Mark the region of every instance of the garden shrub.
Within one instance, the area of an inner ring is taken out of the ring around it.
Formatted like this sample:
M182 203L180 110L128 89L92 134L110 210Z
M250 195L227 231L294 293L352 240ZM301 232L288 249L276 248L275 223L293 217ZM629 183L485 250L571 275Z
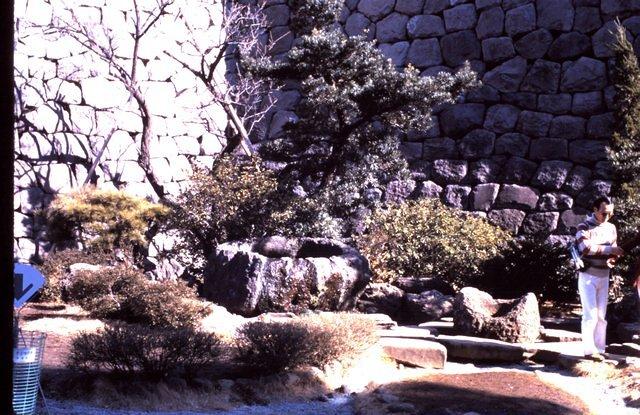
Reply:
M221 340L213 334L196 331L190 328L162 329L139 326L121 325L123 326L108 326L96 333L82 333L73 339L67 363L69 367L83 371L104 370L121 375L136 375L148 378L157 379L171 375L192 376L216 363L222 351Z
M166 327L194 326L206 312L206 308L198 303L195 291L182 282L156 282L148 280L139 270L128 266L120 265L96 271L83 271L78 273L67 289L67 294L69 299L76 302L97 318L112 318L134 323L146 324L151 326Z
M160 221L169 211L167 207L150 202L145 199L133 196L119 190L99 189L91 186L87 186L67 194L58 195L44 213L47 224L47 234L50 240L55 243L74 241L80 243L83 248L109 250L131 246L146 246L147 242L146 235L149 229Z
M559 244L551 244L546 241L546 234L513 240L497 257L491 259L485 264L483 274L474 282L474 286L488 292L498 298L515 298L533 291L541 300L551 300L563 302L574 302L577 298L577 275L575 270L569 262L569 255L566 247Z
M175 251L179 261L197 275L203 267L207 256L221 243L234 240L275 235L298 236L339 236L336 226L324 212L321 204L316 203L312 200L281 192L274 173L265 167L259 157L248 158L230 155L222 155L216 161L211 171L200 169L195 170L185 191L177 197L167 226L177 231L179 238Z
M387 209L375 211L368 223L368 232L355 238L359 249L369 262L375 282L392 282L401 277L433 277L438 278L456 287L464 286L482 271L482 264L489 259L495 257L511 238L510 234L501 228L490 224L485 220L448 207L435 199L421 199L391 206Z
M299 317L287 322L250 322L241 327L238 333L237 344L237 360L253 373L267 374L274 373L304 365L322 366L334 360L347 361L354 358L372 345L377 341L376 326L372 319L352 314L340 313L338 314L325 314Z
M63 301L63 278L67 273L70 265L77 263L85 263L95 265L107 264L111 262L112 258L111 256L100 251L95 251L88 252L72 249L66 249L49 253L42 264L37 267L45 277L46 283L39 293L37 299L39 301L44 301L59 302Z

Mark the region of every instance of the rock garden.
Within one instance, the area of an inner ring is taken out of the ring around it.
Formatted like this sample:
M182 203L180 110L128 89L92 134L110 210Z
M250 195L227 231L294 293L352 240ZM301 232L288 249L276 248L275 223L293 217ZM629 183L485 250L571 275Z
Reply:
M21 51L28 49L27 64L38 58L43 72L18 71L15 258L33 264L46 278L46 286L16 314L15 328L46 333L39 411L48 415L364 414L487 415L510 414L635 414L640 410L640 293L631 284L638 250L627 252L613 267L609 297L607 347L603 362L583 357L576 272L567 247L594 196L615 196L619 244L633 237L640 228L640 101L637 4L615 1L318 0L201 2L194 0L132 0L132 7L114 6L100 0L77 0L78 7L61 8L43 0L35 11L28 1L18 11L32 20L16 22ZM56 37L60 55L33 47L25 33ZM73 172L61 187L50 166ZM88 64L91 82L68 66ZM37 74L47 78L39 98L25 91L38 90ZM60 134L78 140L77 146L59 144ZM62 47L71 44L84 49L78 56ZM55 98L46 98L56 80L60 81Z

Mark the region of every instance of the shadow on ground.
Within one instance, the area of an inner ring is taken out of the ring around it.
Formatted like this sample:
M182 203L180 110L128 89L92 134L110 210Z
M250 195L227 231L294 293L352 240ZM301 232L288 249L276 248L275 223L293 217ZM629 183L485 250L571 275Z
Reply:
M356 403L356 414L368 415L383 414L402 409L404 404L406 412L414 414L435 415L444 415L463 414L467 412L476 412L485 415L585 415L591 413L586 405L576 397L543 382L533 374L510 372L489 372L466 374L436 374L417 379L384 385L366 394L359 396ZM415 408L406 407L407 402Z

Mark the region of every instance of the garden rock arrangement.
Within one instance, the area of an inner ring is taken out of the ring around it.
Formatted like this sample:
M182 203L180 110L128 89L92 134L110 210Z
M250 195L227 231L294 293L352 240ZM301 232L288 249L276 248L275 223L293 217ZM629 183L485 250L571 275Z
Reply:
M301 309L345 310L354 308L356 300L371 279L367 260L354 249L338 241L320 238L296 238L270 237L265 239L220 244L210 258L204 273L204 293L213 301L225 307L232 312L244 315L254 315L268 311L281 310L285 311Z
M402 323L413 324L436 320L450 316L453 308L453 296L445 295L436 289L422 291L417 293L407 292L391 284L385 283L373 283L368 285L362 295L358 300L357 306L360 311L367 313L383 313Z
M530 293L518 299L508 300L493 299L489 294L472 287L465 287L456 295L453 312L455 329L462 334L473 336L489 338L515 343L520 342L535 342L540 334L540 317L537 300L534 294Z

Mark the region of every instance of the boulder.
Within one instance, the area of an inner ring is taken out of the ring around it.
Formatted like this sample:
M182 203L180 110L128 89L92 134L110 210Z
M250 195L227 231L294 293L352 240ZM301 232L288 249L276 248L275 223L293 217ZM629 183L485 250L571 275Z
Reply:
M606 85L606 67L605 63L595 59L583 56L574 62L566 62L562 68L562 77L560 83L560 89L564 92L584 92L603 89Z
M548 94L557 92L561 70L561 64L540 59L535 61L531 68L524 79L520 89L523 91L528 91Z
M450 106L441 113L440 120L440 126L442 131L448 136L452 138L456 138L474 129L481 127L484 121L485 107L483 104L469 103L467 104L459 104Z
M440 279L427 277L399 277L393 284L398 287L406 293L417 294L427 291L436 290L446 295L453 295L454 291L452 287Z
M455 183L459 183L463 180L467 173L467 162L463 160L446 160L443 159L439 160L435 160L433 164L432 173L432 177L435 182L444 184Z
M294 311L308 308L328 310L347 310L353 308L357 299L370 281L370 272L367 260L355 249L335 240L320 238L299 238L269 237L263 239L221 243L209 258L205 267L203 291L206 297L235 313L243 315L254 315L269 311Z
M538 104L537 109L540 111L559 115L568 113L571 109L572 103L572 94L562 93L560 94L543 94L539 95L538 100Z
M529 182L537 170L538 165L534 162L520 157L514 156L509 159L504 167L502 176L504 183L518 183L525 184Z
M501 171L501 163L491 159L483 159L471 163L469 167L469 171L467 179L470 183L486 183L495 182L499 176Z
M566 31L570 31L573 25L575 11L573 7L572 0L536 0L537 12L537 21L538 27L544 28L549 30Z
M516 133L508 133L502 135L496 139L495 146L495 154L503 154L522 157L526 156L529 148L530 138L524 134Z
M376 38L379 43L390 43L405 40L406 38L406 26L408 21L408 17L399 13L392 13L378 22L376 25Z
M423 158L427 160L447 159L456 158L458 155L456 147L456 141L450 138L444 137L442 138L425 139L423 145Z
M485 130L480 129L469 132L459 143L460 153L464 159L473 159L487 157L493 153L495 136L493 132ZM494 118L495 122L490 125L496 128L504 127L504 123ZM517 119L517 113L513 122L514 126ZM485 125L488 123L485 120Z
M402 321L411 324L416 324L424 322L438 320L443 317L447 317L451 315L453 308L453 296L445 295L436 290L430 290L417 294L406 294L404 304Z
M372 283L367 286L362 295L359 299L357 305L358 310L368 314L375 313L380 313L388 315L392 318L397 320L403 304L404 292L399 288L387 283Z
M416 39L411 44L408 51L407 58L408 62L417 67L421 68L442 64L442 57L440 47L437 39Z
M466 60L480 59L481 53L481 46L474 32L470 30L461 30L463 31L454 32L446 35L441 38L441 47L444 60L447 65L453 67L463 64Z
M526 215L525 213L519 210L515 209L496 209L489 212L487 216L489 222L497 226L499 226L515 234L517 233Z
M543 212L541 213L534 213L527 215L522 224L521 233L535 235L544 233L549 234L557 228L559 217L559 212Z
M380 339L380 344L384 353L389 357L401 363L426 368L443 368L447 358L447 349L441 344L431 341L419 339L396 338L390 337L384 337Z
M474 28L477 20L475 6L472 4L464 4L445 10L443 13L446 30L450 32Z
M511 343L522 342L535 342L540 334L540 317L537 299L532 292L520 298L506 300L494 299L487 293L472 287L465 287L455 296L453 313L454 321L454 327L462 334L495 339Z
M436 36L440 36L445 34L444 24L441 17L432 15L417 15L410 19L407 24L407 29L408 33L411 38L427 38Z
M577 7L576 9L574 23L574 30L583 33L590 33L598 29L602 26L602 20L600 15L600 11L598 7Z
M548 54L549 58L555 61L561 61L581 56L589 52L591 48L591 40L589 36L576 32L571 32L569 33L561 34L551 45Z
M499 190L499 185L494 183L483 184L477 185L474 189L472 193L472 206L473 210L478 211L489 211L493 205L498 194Z

